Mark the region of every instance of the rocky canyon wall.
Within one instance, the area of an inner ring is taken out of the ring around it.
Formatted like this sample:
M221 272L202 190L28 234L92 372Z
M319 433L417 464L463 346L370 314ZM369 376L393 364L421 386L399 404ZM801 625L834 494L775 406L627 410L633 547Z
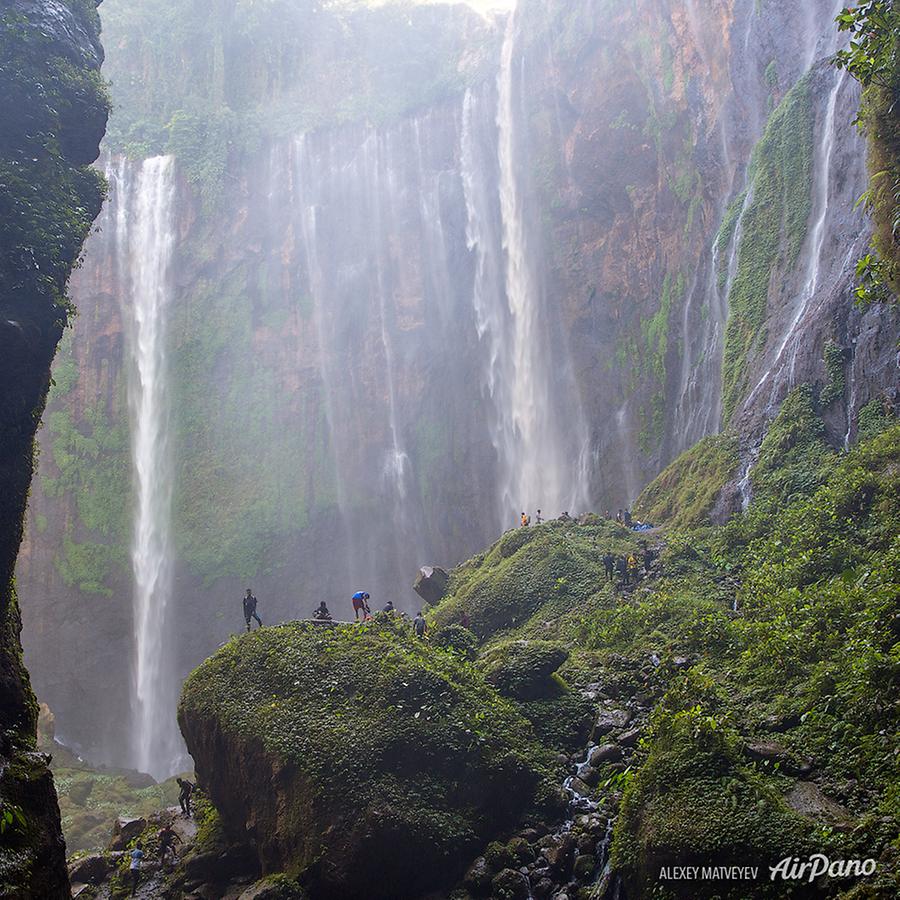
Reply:
M632 2L523 0L513 19L489 24L457 7L410 13L410 36L380 55L371 48L397 31L396 12L353 14L340 27L318 9L311 37L287 16L312 16L314 4L273 4L271 16L213 36L203 52L187 53L195 9L188 4L166 48L138 35L122 4L110 3L110 65L121 106L104 161L112 193L74 288L80 312L57 367L19 580L28 604L26 647L39 694L56 710L59 735L99 759L169 771L178 764L177 750L141 756L141 672L157 672L164 694L243 623L238 598L251 585L265 622L306 616L322 598L344 616L353 590L412 609L411 579L421 563L457 563L515 523L516 514L623 507L671 459L706 434L736 427L748 455L789 387L807 381L830 389L832 438L852 440L855 412L894 383L896 323L890 310L853 311L848 296L853 260L868 239L866 221L852 203L865 186L862 142L849 125L857 99L852 86L822 62L833 49L832 11L815 2ZM166 313L155 447L170 455L168 510L141 517L140 344L129 308L151 279ZM140 184L163 166L170 174L171 259L162 282L135 260L127 234L141 223ZM164 525L153 604L142 593L141 521ZM166 66L186 79L165 95ZM234 24L235 4L222 3L223 21Z

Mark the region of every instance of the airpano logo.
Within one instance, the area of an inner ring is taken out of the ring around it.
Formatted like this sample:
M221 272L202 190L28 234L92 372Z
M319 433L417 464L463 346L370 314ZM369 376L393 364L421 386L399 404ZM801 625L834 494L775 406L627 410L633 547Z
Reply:
M877 866L875 859L855 860L831 860L823 854L813 854L805 862L796 857L786 857L775 866L770 867L770 880L774 881L779 877L783 880L805 880L809 883L824 875L835 878L841 878L869 876L875 873Z

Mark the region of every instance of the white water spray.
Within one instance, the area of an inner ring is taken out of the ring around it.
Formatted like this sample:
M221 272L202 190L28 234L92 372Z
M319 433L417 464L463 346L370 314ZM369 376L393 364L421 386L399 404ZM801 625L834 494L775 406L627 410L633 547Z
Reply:
M117 180L120 192L116 217L122 273L126 280L125 318L127 323L130 364L127 389L130 416L135 499L131 557L134 587L134 690L133 757L136 767L159 778L171 776L184 762L184 750L176 723L177 682L169 654L169 634L172 601L173 553L171 537L173 467L169 439L169 405L166 351L167 311L171 297L171 261L174 244L174 163L172 157L159 156L141 162L132 187L127 163L121 163Z

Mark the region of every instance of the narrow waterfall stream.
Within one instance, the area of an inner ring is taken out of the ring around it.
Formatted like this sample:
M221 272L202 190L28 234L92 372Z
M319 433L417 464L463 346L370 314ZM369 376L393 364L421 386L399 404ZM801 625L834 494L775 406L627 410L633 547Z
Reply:
M160 155L133 165L122 160L115 173L117 188L116 227L122 277L126 277L128 299L123 305L127 319L129 366L127 390L130 417L134 484L133 534L131 547L134 623L134 684L133 765L157 778L169 777L184 761L184 749L175 718L178 686L169 652L172 611L173 546L171 537L173 477L166 342L168 306L171 300L171 260L175 241L173 208L175 191L174 158Z

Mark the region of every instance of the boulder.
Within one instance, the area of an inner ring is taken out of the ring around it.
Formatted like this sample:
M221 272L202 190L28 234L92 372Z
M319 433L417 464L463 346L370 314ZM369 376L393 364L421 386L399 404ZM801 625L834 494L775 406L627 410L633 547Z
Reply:
M618 744L625 747L632 747L636 745L643 732L643 728L637 727L621 734L617 739Z
M478 896L488 893L491 887L492 873L484 856L479 856L472 864L467 871L464 878L464 885L470 892Z
M611 731L627 727L630 722L632 717L630 711L623 709L614 707L601 709L596 720L594 727L594 734L599 737L607 734Z
M850 820L850 815L844 807L824 794L819 786L813 782L799 781L794 786L785 796L785 800L789 807L802 815L820 822L835 824L842 824Z
M477 670L456 655L439 652L424 643L396 618L378 617L364 629L348 625L324 630L302 621L258 630L226 645L187 678L181 700L178 719L201 782L218 811L227 840L252 844L261 872L303 872L305 887L318 900L397 900L396 885L404 885L404 896L418 896L454 885L478 851L500 834L509 834L537 798L551 794L552 754L536 742L531 728L516 705L497 696Z
M125 850L130 842L140 836L147 826L147 819L140 817L136 818L118 817L114 825L112 835L107 849L115 851Z
M101 854L91 854L72 863L69 867L70 882L97 886L104 882L112 869L112 864L108 856Z
M812 770L811 764L806 761L795 761L789 751L781 745L773 741L761 740L748 741L745 747L745 753L748 758L757 763L766 763L778 766L780 770L786 774L798 776L808 775Z
M527 879L522 873L514 869L504 869L493 878L491 897L500 900L528 900L530 891Z
M607 743L596 747L592 749L589 758L590 766L595 767L606 762L613 762L621 760L623 756L623 751L621 747L616 744Z
M430 605L435 605L446 595L449 583L449 575L446 570L440 567L422 566L419 571L413 587L414 591Z

